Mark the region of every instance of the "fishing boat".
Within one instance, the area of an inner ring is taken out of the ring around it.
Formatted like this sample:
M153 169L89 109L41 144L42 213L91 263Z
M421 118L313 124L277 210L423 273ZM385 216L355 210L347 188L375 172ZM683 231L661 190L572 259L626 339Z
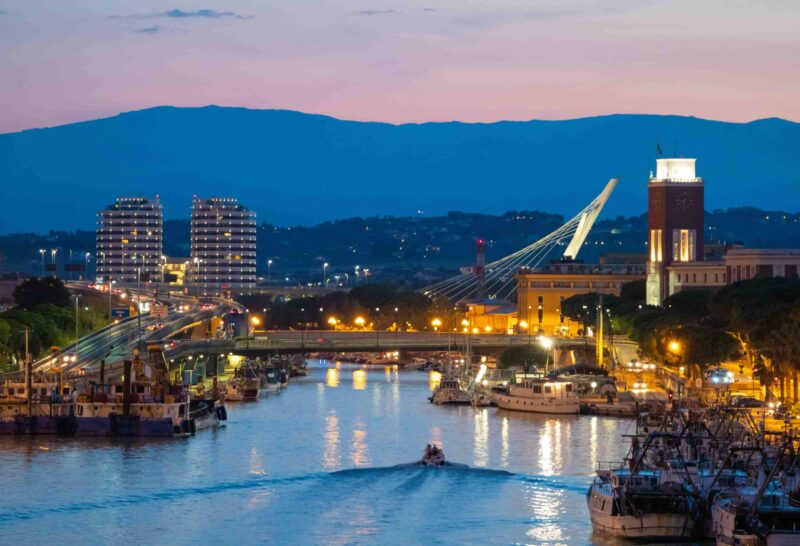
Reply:
M260 393L264 394L268 392L274 392L280 389L280 368L270 366L262 368L259 373L260 383Z
M443 378L429 400L436 405L470 405L472 402L472 396L468 389L463 386L460 378L451 376Z
M257 400L261 392L261 380L257 377L234 377L226 384L225 401L250 401Z
M622 467L611 470L599 470L587 493L587 502L594 531L618 538L645 540L671 540L688 539L693 535L695 524L695 492L683 482L668 479L669 472L653 470L629 470Z
M185 392L169 394L153 390L154 384L147 381L125 381L118 384L100 385L91 393L80 395L75 405L75 414L77 418L77 426L76 435L81 436L168 436L193 434L196 430L196 423L189 413L189 396Z
M492 397L497 406L502 409L536 413L559 414L577 414L580 410L580 402L574 391L574 386L572 382L540 378L526 378L517 384L509 386L505 389L493 391Z
M31 382L30 406L28 402L28 391L25 383L8 381L0 385L0 434L47 434L74 435L77 426L73 396L74 392L73 388L55 381L36 380Z
M735 495L720 494L715 498L711 513L715 538L718 545L767 546L792 546L800 544L800 504L781 485L771 484L761 492L755 488L738 489Z
M211 399L190 399L189 416L194 422L196 431L219 426L227 419L227 412L224 405Z

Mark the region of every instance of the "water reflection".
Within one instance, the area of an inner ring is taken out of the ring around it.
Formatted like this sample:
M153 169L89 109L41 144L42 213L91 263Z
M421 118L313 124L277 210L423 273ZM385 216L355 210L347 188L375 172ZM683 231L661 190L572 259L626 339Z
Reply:
M489 454L488 443L489 432L488 411L486 408L475 411L474 420L474 465L483 467L488 465Z
M326 380L325 382L328 387L338 387L339 383L339 369L335 368L328 368L326 372Z
M553 421L548 419L543 430L539 437L539 465L540 473L547 476L552 475L554 467L553 460Z
M249 470L250 474L257 475L262 475L266 474L266 473L263 467L263 462L260 454L254 446L250 451L249 464Z
M339 447L340 437L339 422L335 412L331 412L326 418L326 424L324 450L323 465L329 469L334 469L339 467L340 463Z
M350 457L352 464L358 467L366 466L370 464L370 461L368 453L367 436L366 430L362 428L354 428L352 436L352 444L351 457Z
M437 389L441 381L442 377L441 373L437 371L430 371L429 376L429 388L432 392Z
M501 463L504 467L508 465L509 451L509 423L507 417L503 417L501 421Z
M353 375L353 390L365 390L367 383L367 372L362 369L354 370Z

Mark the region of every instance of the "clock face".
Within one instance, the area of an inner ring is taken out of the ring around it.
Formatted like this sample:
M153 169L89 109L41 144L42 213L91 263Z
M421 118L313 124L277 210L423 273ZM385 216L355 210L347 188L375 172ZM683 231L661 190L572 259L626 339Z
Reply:
M688 192L684 191L680 191L677 195L675 199L675 203L677 207L683 210L687 210L693 205L693 200Z

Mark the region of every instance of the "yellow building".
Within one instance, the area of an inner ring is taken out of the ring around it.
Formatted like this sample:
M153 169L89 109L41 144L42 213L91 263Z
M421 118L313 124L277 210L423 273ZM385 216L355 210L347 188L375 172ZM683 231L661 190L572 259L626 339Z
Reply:
M517 307L512 303L505 300L487 298L483 299L462 300L459 307L464 317L462 321L462 328L467 328L476 333L513 333L517 322Z
M517 276L517 317L522 331L526 323L533 333L542 332L548 335L576 335L582 324L571 321L561 313L561 303L566 299L575 295L593 292L618 295L623 284L645 278L645 264L585 264L573 261L550 263L542 269L521 269Z

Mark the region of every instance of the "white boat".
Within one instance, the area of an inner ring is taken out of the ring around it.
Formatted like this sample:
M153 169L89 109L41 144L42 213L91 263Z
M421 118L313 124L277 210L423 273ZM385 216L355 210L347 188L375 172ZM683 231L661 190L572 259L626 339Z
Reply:
M494 392L492 398L499 408L509 410L537 413L560 414L578 414L580 409L580 404L572 382L539 378L525 378L522 382L508 387L505 392Z
M740 488L735 495L720 494L715 498L711 511L713 530L717 545L756 546L795 546L800 544L800 507L790 499L785 489L778 487L769 487L759 496L757 488Z
M427 445L422 458L418 464L425 466L444 466L446 462L444 453L442 449L434 444L435 445Z
M587 502L594 531L618 538L645 540L665 540L688 539L693 535L695 524L693 515L694 497L682 482L665 479L665 472L650 470L643 470L632 473L626 468L598 472L587 493Z

